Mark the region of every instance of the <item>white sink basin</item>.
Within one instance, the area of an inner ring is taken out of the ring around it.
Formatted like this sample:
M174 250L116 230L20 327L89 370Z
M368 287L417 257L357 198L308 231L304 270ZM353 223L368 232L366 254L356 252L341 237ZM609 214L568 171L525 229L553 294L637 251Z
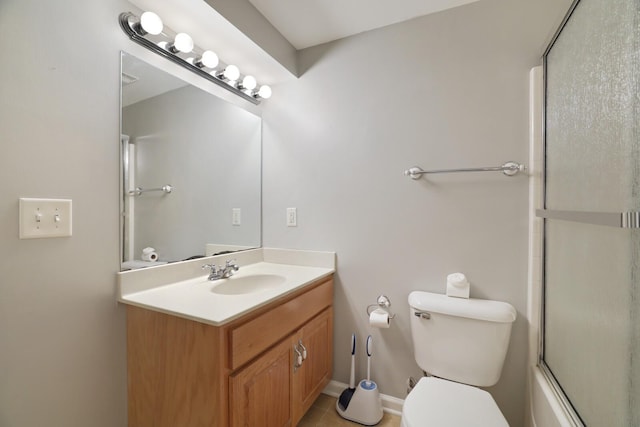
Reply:
M211 290L212 293L224 295L239 295L256 293L272 289L282 285L286 282L286 277L274 274L253 274L241 276L232 276L231 278L217 280Z

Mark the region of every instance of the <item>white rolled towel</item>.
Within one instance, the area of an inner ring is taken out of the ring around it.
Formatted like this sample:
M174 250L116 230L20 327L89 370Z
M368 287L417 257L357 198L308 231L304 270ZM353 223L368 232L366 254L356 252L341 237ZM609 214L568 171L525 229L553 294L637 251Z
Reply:
M452 273L447 276L447 280L446 295L450 297L465 298L469 299L470 289L470 284L466 277L463 273Z

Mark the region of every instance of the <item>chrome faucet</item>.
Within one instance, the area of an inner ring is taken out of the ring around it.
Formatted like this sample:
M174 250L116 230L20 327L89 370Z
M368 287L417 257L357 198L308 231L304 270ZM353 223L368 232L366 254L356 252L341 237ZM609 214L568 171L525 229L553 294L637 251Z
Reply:
M224 267L219 267L214 264L206 264L202 266L202 269L210 268L211 270L207 280L212 281L231 277L235 272L239 270L239 266L236 264L235 260L227 260Z

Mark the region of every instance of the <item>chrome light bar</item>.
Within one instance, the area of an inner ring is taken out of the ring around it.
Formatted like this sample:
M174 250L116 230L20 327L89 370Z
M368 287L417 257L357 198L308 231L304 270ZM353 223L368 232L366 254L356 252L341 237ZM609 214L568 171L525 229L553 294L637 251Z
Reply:
M241 76L239 69L234 65L219 66L219 61L217 55L211 51L198 48L194 43L192 38L187 33L177 33L164 26L159 16L152 12L144 12L140 17L130 12L124 12L119 15L120 26L130 39L150 50L231 92L256 105L263 99L269 98L273 92L269 86L263 85L258 88L255 77L249 75Z

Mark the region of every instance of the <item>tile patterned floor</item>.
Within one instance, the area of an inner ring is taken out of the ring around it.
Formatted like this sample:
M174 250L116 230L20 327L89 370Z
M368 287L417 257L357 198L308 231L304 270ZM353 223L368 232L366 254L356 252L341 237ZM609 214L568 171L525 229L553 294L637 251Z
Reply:
M336 402L336 398L321 394L297 426L300 427L349 427L362 426L359 424L351 422L340 417L337 413L335 408ZM400 427L400 417L385 413L377 427Z

